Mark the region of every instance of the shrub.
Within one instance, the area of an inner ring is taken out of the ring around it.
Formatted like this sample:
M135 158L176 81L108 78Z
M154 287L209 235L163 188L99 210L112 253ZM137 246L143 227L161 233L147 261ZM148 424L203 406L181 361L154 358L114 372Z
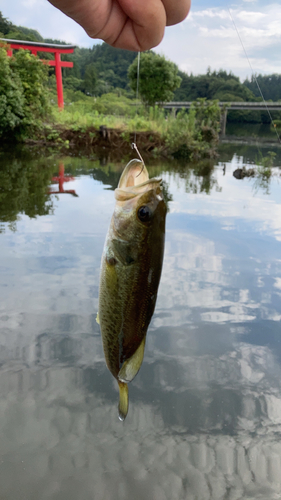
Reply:
M9 63L9 59L4 48L0 48L0 136L17 128L20 124L24 116L24 101L23 88L19 76L13 73Z
M168 101L173 97L173 93L180 85L181 79L178 75L178 69L175 64L165 59L165 57L152 52L148 52L141 55L139 74L139 93L143 101L147 105L154 105L158 102L163 102ZM138 63L138 58L136 58L128 69L128 74L131 89L136 93L137 85Z
M35 56L24 50L18 50L12 58L8 57L5 49L3 46L0 50L0 135L10 135L12 131L13 136L20 138L25 136L40 125L42 118L47 115L48 107L47 90L45 86L48 70L46 66Z

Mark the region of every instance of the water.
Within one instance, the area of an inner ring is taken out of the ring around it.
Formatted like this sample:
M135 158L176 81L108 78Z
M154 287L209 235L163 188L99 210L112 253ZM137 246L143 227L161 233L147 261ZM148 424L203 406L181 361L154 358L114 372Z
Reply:
M227 122L226 129L226 134L229 136L233 135L239 137L255 138L260 141L261 140L269 140L276 141L276 132L270 124L252 123L245 123Z
M168 206L165 257L156 310L148 332L144 362L138 375L130 385L130 409L125 423L118 421L118 386L105 366L99 329L96 320L100 257L114 205L113 192L125 163L95 158L90 159L39 155L32 152L7 153L0 158L1 281L0 286L0 467L1 498L8 500L93 500L148 500L207 500L256 498L269 500L279 498L281 487L281 188L280 168L276 168L269 182L261 178L237 180L232 175L236 168L253 161L257 149L225 145L214 169L207 163L193 167L148 161L150 175L162 175ZM69 193L50 194L60 189ZM280 151L276 163L280 165Z

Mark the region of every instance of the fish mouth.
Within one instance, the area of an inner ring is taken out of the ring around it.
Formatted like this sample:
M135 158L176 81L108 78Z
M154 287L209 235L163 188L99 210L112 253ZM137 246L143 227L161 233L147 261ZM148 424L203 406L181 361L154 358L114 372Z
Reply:
M115 192L115 197L117 201L124 201L128 200L153 189L160 188L161 180L157 178L149 179L149 175L147 170L143 162L137 159L133 159L128 163L123 172L120 178L118 186Z

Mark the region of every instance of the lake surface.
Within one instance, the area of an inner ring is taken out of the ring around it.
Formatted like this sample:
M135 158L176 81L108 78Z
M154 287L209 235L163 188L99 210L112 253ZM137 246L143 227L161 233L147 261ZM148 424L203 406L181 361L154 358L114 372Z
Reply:
M281 170L281 151L277 150L276 167L269 182L261 176L239 180L233 177L233 170L255 161L257 148L224 145L216 164L188 165L150 160L146 163L151 176L162 176L168 208L164 264L155 313L149 328L143 366L129 387L130 406L125 422L118 421L118 387L105 365L99 328L96 322L100 260L105 237L114 206L114 190L127 160L115 162L103 156L93 155L90 159L57 156L46 152L41 156L32 149L1 153L0 158L0 467L1 499L10 500L208 500L257 498L268 500L280 498L281 482Z

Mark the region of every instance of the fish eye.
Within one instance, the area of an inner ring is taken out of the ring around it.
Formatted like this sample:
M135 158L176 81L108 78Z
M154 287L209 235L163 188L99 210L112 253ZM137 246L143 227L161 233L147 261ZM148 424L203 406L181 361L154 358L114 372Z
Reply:
M151 211L149 207L144 205L145 206L141 206L138 210L138 214L137 212L138 217L141 222L147 222L150 220L151 216Z

